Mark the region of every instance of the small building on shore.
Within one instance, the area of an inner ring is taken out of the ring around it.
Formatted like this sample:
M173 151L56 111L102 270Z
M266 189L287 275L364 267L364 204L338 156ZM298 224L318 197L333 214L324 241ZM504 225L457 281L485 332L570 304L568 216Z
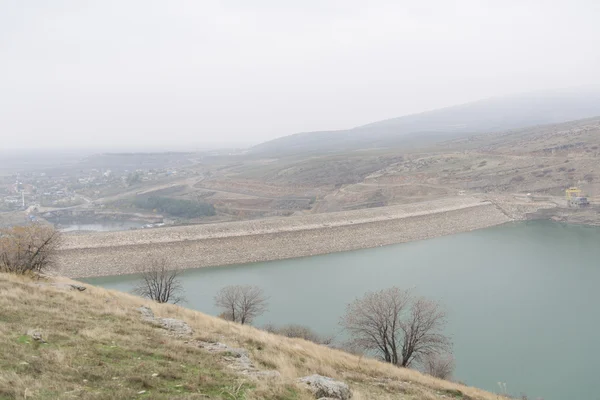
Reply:
M586 207L590 205L588 198L584 196L581 196L577 197L571 197L569 200L569 207L576 208L581 208Z

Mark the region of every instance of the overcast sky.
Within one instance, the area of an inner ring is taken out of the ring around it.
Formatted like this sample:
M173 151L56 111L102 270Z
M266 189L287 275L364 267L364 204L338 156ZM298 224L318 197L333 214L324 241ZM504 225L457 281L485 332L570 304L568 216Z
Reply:
M339 129L487 97L526 91L600 83L600 2L596 0L408 0L310 0L296 1L274 0L52 0L0 0L0 148L123 148L160 146L166 149L223 145L249 144L302 131Z

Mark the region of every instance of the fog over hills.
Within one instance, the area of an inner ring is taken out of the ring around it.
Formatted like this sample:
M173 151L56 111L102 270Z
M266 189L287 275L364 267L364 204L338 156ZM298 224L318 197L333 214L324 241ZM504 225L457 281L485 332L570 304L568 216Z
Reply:
M521 94L511 96L491 98L460 105L375 122L346 130L307 132L290 135L260 144L251 149L252 153L261 154L317 152L323 152L364 148L400 146L407 146L426 141L481 133L501 131L537 125L557 123L592 117L600 115L600 86L591 86L586 88L567 89Z

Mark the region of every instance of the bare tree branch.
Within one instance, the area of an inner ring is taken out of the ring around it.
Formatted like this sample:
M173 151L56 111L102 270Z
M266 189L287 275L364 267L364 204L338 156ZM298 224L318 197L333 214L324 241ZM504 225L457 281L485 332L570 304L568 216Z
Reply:
M415 299L409 291L393 287L377 292L371 292L349 304L346 313L339 322L351 336L350 347L363 350L377 354L386 362L407 367L414 361L419 361L421 357L427 354L435 354L448 350L450 346L450 342L441 332L447 317L437 304L421 298Z
M151 259L149 263L148 267L144 267L141 280L134 289L133 293L140 296L149 298L159 303L171 303L176 304L184 300L182 294L184 290L178 277L181 271L171 269L166 259Z
M423 372L437 378L443 379L447 380L451 378L455 367L454 359L452 355L450 354L443 355L439 354L430 354L425 356L422 362L423 368Z
M267 298L265 297L262 289L256 286L248 285L236 285L224 287L220 290L215 297L215 305L224 310L220 317L243 324L250 324L254 318L264 313L267 309Z
M413 361L421 362L422 356L435 355L447 352L451 349L451 343L447 336L442 333L447 321L446 313L440 308L439 304L423 298L419 298L413 301L410 313L407 317L401 324L401 328L403 332L402 357L401 366L410 366Z
M0 271L20 274L33 273L42 273L55 264L55 256L58 248L61 242L61 237L60 233L52 227L39 224L34 224L26 226L17 226L10 228L0 229Z

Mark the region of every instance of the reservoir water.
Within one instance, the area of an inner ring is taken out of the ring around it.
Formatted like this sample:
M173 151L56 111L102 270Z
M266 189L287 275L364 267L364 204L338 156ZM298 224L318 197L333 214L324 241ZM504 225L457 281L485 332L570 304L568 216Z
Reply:
M338 323L347 303L368 291L390 287L413 288L417 293L439 301L446 307L449 315L448 333L453 338L456 363L455 379L494 392L499 391L498 382L506 383L509 392L514 395L527 394L530 399L559 400L571 399L578 400L598 399L597 376L600 366L600 311L600 228L567 225L545 221L510 224L493 228L427 240L378 248L279 261L184 271L182 275L188 307L215 315L220 312L213 306L213 297L221 287L234 284L252 284L261 286L269 297L269 311L254 323L259 326L269 322L278 325L293 323L306 325L321 333L343 339ZM129 292L139 277L127 276L86 279L92 284Z

